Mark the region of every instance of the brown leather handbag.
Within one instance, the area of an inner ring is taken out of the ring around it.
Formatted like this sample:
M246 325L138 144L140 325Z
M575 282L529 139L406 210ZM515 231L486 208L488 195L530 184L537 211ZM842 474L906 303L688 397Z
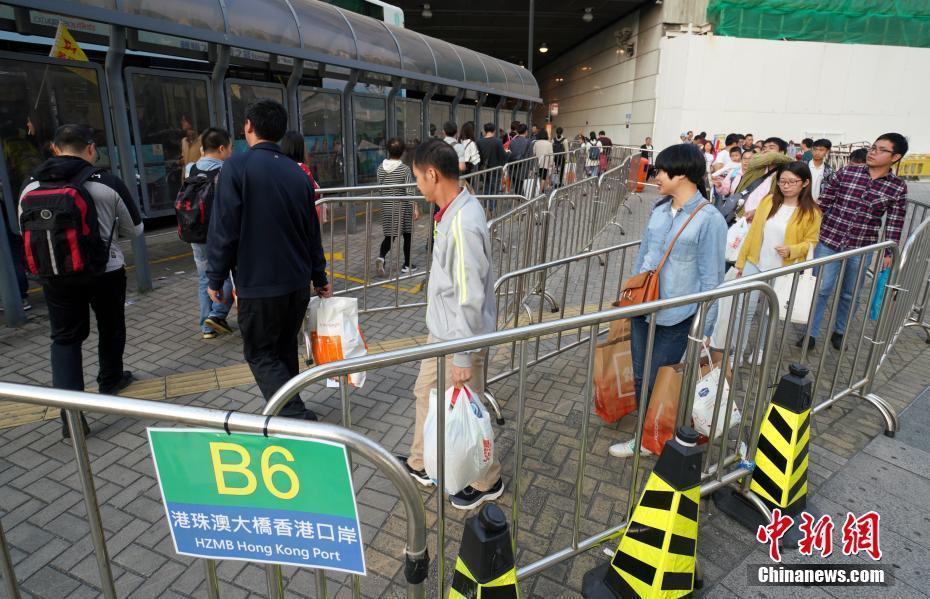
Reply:
M635 305L660 299L659 274L670 254L676 242L687 226L700 210L710 203L705 201L699 204L682 226L667 249L656 269L639 273L627 279L622 286L619 300L615 305L624 306Z

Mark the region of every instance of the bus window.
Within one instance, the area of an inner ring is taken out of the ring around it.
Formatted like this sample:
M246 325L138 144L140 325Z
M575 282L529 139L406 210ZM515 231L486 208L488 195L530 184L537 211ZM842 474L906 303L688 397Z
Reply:
M344 151L342 143L342 113L341 96L337 93L306 89L302 88L299 93L301 116L301 131L304 137L308 155L308 164L316 180L321 187L339 187L345 185L344 162Z
M355 136L357 167L357 184L362 185L377 182L376 172L378 167L385 156L386 114L386 103L384 98L376 97L358 96L352 96L356 138Z
M94 69L1 58L0 63L0 136L13 194L17 194L33 169L51 155L50 145L56 129L61 125L71 123L86 124L93 128L99 156L98 166L110 167L109 151L97 73Z
M200 78L191 78L148 73L133 73L130 79L135 112L131 117L137 128L136 153L141 159L145 185L143 190L148 216L154 216L171 213L180 185L184 178L186 166L200 158L199 136L210 124L210 111L207 80Z
M234 147L236 151L246 150L248 146L245 140L244 130L245 114L250 105L261 100L269 99L284 104L284 90L282 86L254 84L239 82L228 82L229 113L232 121Z
M405 142L409 153L420 142L422 135L422 104L420 100L412 99L398 99L396 102L396 127L397 135Z
M430 128L430 137L435 137L439 139L444 139L443 126L450 118L450 104L439 102L430 102L429 106Z

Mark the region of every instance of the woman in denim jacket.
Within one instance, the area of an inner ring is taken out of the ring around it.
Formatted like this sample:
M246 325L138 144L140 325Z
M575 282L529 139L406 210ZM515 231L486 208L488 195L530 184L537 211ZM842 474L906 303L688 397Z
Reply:
M719 211L707 202L704 181L706 163L700 148L693 144L677 144L669 147L658 154L655 162L656 176L655 180L662 198L653 209L634 265L633 274L656 269L678 232L682 231L659 274L660 299L668 299L714 289L723 281L725 261L724 254L727 229L726 223ZM658 367L679 363L685 351L689 333L698 305L690 304L661 310L655 314L656 324L650 373L643 373L650 316L640 316L631 319L631 349L637 402L645 379L648 398L651 394ZM608 451L614 457L628 457L634 452L634 441L613 444ZM708 312L704 326L704 335L709 336L714 327L717 309L715 302ZM683 230L682 226L697 209L696 214ZM646 411L648 405L641 405L640 410ZM641 453L650 453L641 447Z

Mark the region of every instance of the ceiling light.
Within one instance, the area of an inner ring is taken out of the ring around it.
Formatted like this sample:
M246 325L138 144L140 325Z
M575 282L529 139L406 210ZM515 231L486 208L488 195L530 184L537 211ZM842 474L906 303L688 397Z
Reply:
M556 83L560 83L564 82L564 78L562 77L556 77L555 80Z
M430 19L433 15L432 11L429 3L423 5L423 8L421 13L421 17L424 19Z
M546 43L542 42L544 43L541 43L539 50L540 53L544 53L543 54L548 52L548 48Z
M588 7L584 9L584 13L582 19L584 22L589 23L593 21L593 7Z

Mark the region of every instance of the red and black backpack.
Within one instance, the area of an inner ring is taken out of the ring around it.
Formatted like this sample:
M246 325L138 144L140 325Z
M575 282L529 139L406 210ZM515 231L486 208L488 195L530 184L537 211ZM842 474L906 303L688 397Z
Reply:
M184 181L178 193L175 203L175 209L178 225L178 234L180 239L188 243L205 243L207 238L209 211L215 191L215 184L220 169L203 171L193 166L189 175Z
M95 201L83 185L97 170L88 168L72 180L41 181L37 187L23 194L20 200L20 223L24 241L25 258L27 269L31 274L45 278L79 274L102 274L106 270L115 221L107 241L102 240Z

